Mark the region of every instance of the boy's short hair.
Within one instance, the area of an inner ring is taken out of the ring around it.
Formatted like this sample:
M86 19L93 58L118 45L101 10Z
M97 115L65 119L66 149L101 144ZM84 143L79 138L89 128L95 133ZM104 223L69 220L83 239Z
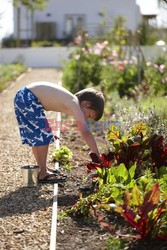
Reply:
M101 91L98 91L93 88L87 88L75 93L80 103L85 100L90 102L91 104L92 105L88 108L95 110L93 111L96 111L97 115L95 119L97 121L102 117L104 110L104 97Z

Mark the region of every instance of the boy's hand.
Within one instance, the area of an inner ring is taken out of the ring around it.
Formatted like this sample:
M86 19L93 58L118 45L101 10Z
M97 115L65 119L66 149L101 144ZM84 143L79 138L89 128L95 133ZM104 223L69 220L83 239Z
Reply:
M90 156L92 160L92 162L97 163L103 164L101 163L103 163L101 159L101 157L94 153L90 153Z
M100 157L96 154L91 152L90 155L91 160L92 158L92 162L96 163L100 163L101 161Z
M104 163L101 159L101 157L94 153L90 153L90 157L91 157L93 163L97 163L101 165L103 168L104 164Z

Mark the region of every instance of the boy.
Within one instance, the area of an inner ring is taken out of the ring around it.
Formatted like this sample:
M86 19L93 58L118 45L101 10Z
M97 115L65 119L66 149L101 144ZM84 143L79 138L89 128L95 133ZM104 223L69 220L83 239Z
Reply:
M54 138L51 130L46 129L46 117L43 111L51 111L62 112L73 116L75 120L79 122L79 129L83 138L89 147L91 151L99 156L99 152L97 147L96 142L91 132L86 128L85 124L85 120L90 118L96 121L100 119L103 113L104 107L104 98L101 92L96 91L92 88L85 89L78 92L74 95L67 90L63 87L54 83L48 82L35 82L28 85L17 92L14 101L14 105L16 117L19 125L21 140L22 138L22 144L27 144L32 147L32 150L38 166L40 166L39 183L53 183L57 182L62 181L62 176L54 175L55 174L49 175L47 174L47 170L51 171L51 169L47 169L46 165L48 149L49 144L53 142Z

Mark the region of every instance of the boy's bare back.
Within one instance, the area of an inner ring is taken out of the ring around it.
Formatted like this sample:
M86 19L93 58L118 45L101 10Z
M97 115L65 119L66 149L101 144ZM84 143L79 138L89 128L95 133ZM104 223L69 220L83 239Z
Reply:
M34 93L41 103L46 111L51 111L62 112L76 117L76 114L82 112L80 108L79 102L76 96L71 93L63 87L57 84L49 82L35 82L26 86L30 91Z
M97 147L96 142L91 132L88 128L85 120L88 119L99 120L103 114L104 104L104 98L102 94L93 89L89 89L82 90L78 92L74 95L67 90L63 87L57 84L49 82L41 81L43 82L36 82L32 83L21 89L16 93L14 100L14 104L16 116L19 125L22 142L23 144L27 144L30 146L41 146L48 145L53 142L54 138L50 130L46 135L46 131L42 132L43 130L43 123L46 118L43 109L47 111L51 111L62 112L73 116L76 121L80 123L78 129L79 129L85 141L93 153L97 154L99 157L99 152Z

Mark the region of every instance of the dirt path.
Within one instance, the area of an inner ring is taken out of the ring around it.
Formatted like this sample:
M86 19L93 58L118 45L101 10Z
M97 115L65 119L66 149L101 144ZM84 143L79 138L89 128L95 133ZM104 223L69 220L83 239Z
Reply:
M22 187L22 180L20 166L34 163L34 159L31 152L27 146L22 146L20 140L19 133L14 113L13 104L13 99L17 90L23 86L33 81L39 81L44 79L48 81L58 82L59 73L54 69L34 69L24 74L23 78L13 83L5 90L0 95L0 171L1 180L0 185L0 249L3 250L10 249L15 250L15 249L19 250L24 249L28 250L33 249L49 249L50 238L49 240L50 232L52 205L52 196L53 186L48 185L29 189Z

